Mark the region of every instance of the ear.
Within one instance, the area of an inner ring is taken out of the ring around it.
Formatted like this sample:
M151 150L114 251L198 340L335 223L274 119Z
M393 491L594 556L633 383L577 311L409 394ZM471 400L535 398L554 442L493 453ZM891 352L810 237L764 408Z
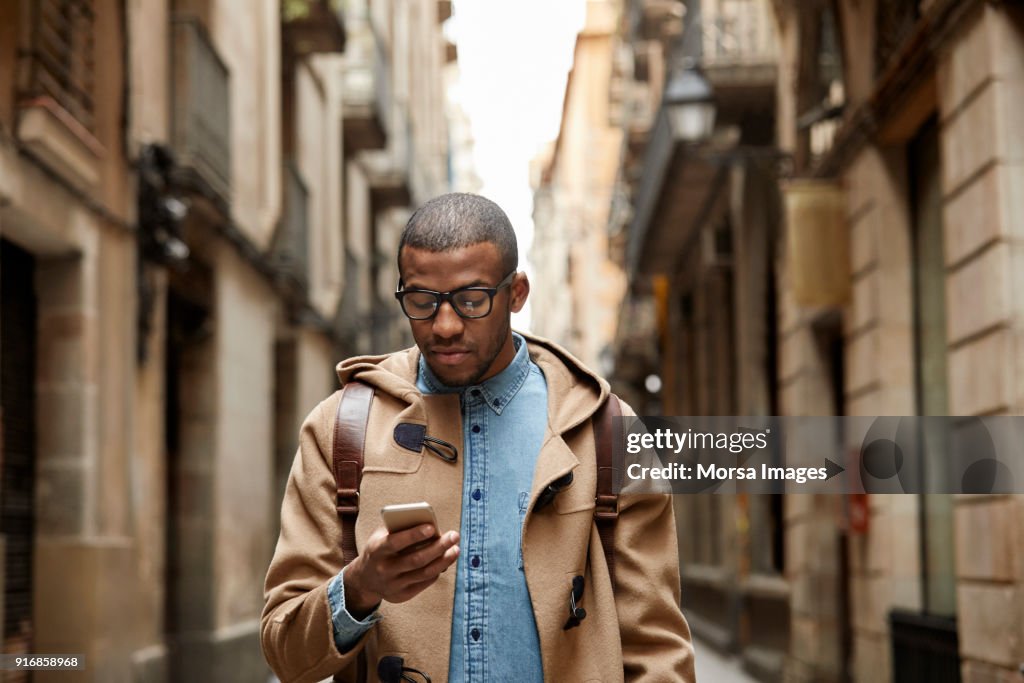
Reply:
M523 272L517 272L510 286L510 310L513 312L519 312L524 306L530 291L530 284L527 275Z

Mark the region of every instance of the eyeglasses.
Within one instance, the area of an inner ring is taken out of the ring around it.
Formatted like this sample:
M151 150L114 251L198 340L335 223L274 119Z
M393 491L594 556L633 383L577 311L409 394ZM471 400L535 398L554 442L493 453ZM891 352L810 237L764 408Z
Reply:
M395 295L400 304L405 315L412 320L429 320L436 316L442 302L448 301L459 316L468 319L476 319L485 317L490 314L494 297L497 292L511 283L517 271L513 270L494 287L469 286L446 292L421 289L404 289L401 280Z

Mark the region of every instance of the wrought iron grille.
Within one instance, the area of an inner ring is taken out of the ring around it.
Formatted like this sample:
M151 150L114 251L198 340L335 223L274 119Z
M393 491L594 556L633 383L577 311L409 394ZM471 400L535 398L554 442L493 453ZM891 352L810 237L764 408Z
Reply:
M274 247L275 257L278 266L294 279L302 287L308 286L308 273L309 193L307 187L294 163L289 162L284 167L285 191L284 209Z
M875 67L876 75L884 70L903 44L910 36L920 16L918 0L892 0L878 3L876 13Z
M375 36L374 45L373 80L376 91L376 106L386 135L391 133L391 115L392 97L391 86L392 76L390 64L384 48L379 37Z
M723 1L702 7L701 30L703 40L702 55L705 63L744 63L774 61L776 54L776 40L769 3L759 0L721 0Z
M173 20L173 144L175 153L180 164L193 170L216 193L223 199L229 199L231 182L230 75L229 70L219 55L204 26L196 18L180 17Z
M369 306L364 284L368 266L352 249L347 243L344 248L344 286L336 320L336 328L347 347L353 352L362 352L359 342L360 334L365 333L370 327L368 312Z
M22 54L25 68L20 97L28 101L41 97L49 97L70 114L86 129L92 131L94 126L95 13L93 0L37 0L30 4L30 29L28 45Z

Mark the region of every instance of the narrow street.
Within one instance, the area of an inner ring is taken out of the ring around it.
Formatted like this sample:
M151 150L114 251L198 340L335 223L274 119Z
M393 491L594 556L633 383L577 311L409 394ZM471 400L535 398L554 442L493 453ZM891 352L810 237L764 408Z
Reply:
M654 664L626 680L679 680L680 652L651 646L671 587L695 636L695 677L702 683L791 680L867 683L1024 683L1024 297L1024 36L1024 0L0 0L0 650L14 666L0 680L157 683L315 680L332 672L336 645L322 585L356 556L378 553L366 536L387 504L426 502L458 537L470 570L447 574L459 611L433 593L376 629L372 671L386 652L455 681L586 680L618 680L620 636L641 633ZM637 560L635 610L610 603L571 634L546 635L542 662L531 635L578 614L577 570L589 585L581 599L610 595L614 553ZM336 392L356 380L379 396L348 415ZM462 633L467 652L487 652L485 669L437 644L435 633ZM615 428L606 428L594 386L622 400ZM405 577L380 571L362 593L391 595ZM603 490L609 478L615 495L671 492L671 503L636 504ZM85 652L67 678L44 662ZM534 600L555 612L529 623Z
M695 638L694 642L696 657L696 678L699 683L754 683L756 679L744 672L738 659L725 656L720 653L711 646Z

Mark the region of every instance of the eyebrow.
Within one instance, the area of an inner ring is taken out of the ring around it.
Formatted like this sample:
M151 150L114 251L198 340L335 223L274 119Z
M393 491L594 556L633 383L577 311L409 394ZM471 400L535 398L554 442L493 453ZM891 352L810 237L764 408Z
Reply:
M480 279L476 279L470 283L459 286L447 291L454 291L468 287L493 287L488 285L487 285ZM420 289L428 291L440 291L430 289L412 284L407 281L404 285L405 289Z

